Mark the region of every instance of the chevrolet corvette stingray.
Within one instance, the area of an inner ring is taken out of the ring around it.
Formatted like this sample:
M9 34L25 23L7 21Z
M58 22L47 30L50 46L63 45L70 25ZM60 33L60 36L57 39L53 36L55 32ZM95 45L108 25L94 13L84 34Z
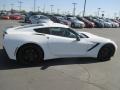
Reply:
M8 29L4 31L3 38L3 46L9 58L13 60L17 60L19 62L25 64L32 63L40 63L45 60L60 58L81 57L86 57L95 58L102 61L103 60L109 60L115 53L117 49L117 46L114 41L113 41L109 39L98 36L87 32L77 31L73 30L70 28L68 26L56 23L43 23L39 24L34 24L21 26L9 28Z

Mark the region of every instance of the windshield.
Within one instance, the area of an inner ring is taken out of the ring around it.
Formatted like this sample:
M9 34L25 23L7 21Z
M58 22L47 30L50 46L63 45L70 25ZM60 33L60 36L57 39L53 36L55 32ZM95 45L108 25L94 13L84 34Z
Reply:
M40 16L40 19L50 19L48 17L44 16Z
M64 19L63 17L57 17L57 19L61 20L65 20Z
M70 17L71 20L76 21L80 21L75 17Z

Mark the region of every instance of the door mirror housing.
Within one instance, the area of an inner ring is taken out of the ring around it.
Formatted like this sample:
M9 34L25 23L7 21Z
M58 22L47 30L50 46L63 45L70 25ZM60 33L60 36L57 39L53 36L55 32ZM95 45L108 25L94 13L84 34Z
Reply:
M79 35L76 35L76 41L80 41L80 39Z

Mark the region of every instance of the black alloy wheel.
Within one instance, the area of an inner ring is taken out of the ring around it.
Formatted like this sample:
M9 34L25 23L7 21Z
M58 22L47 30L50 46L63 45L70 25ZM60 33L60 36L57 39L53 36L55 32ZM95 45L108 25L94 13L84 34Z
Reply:
M100 50L98 54L98 59L103 61L110 60L110 58L114 55L115 51L115 49L114 45L110 44L106 44L108 45L104 45Z
M21 64L26 64L24 65L31 64L38 64L42 62L43 60L43 53L39 47L35 45L27 45L21 48L20 49L17 54L17 61Z

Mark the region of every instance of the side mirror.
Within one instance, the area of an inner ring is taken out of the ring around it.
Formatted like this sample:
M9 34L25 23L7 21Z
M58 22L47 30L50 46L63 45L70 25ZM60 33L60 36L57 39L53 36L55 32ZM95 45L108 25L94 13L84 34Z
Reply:
M76 41L80 41L80 39L79 35L76 35Z

